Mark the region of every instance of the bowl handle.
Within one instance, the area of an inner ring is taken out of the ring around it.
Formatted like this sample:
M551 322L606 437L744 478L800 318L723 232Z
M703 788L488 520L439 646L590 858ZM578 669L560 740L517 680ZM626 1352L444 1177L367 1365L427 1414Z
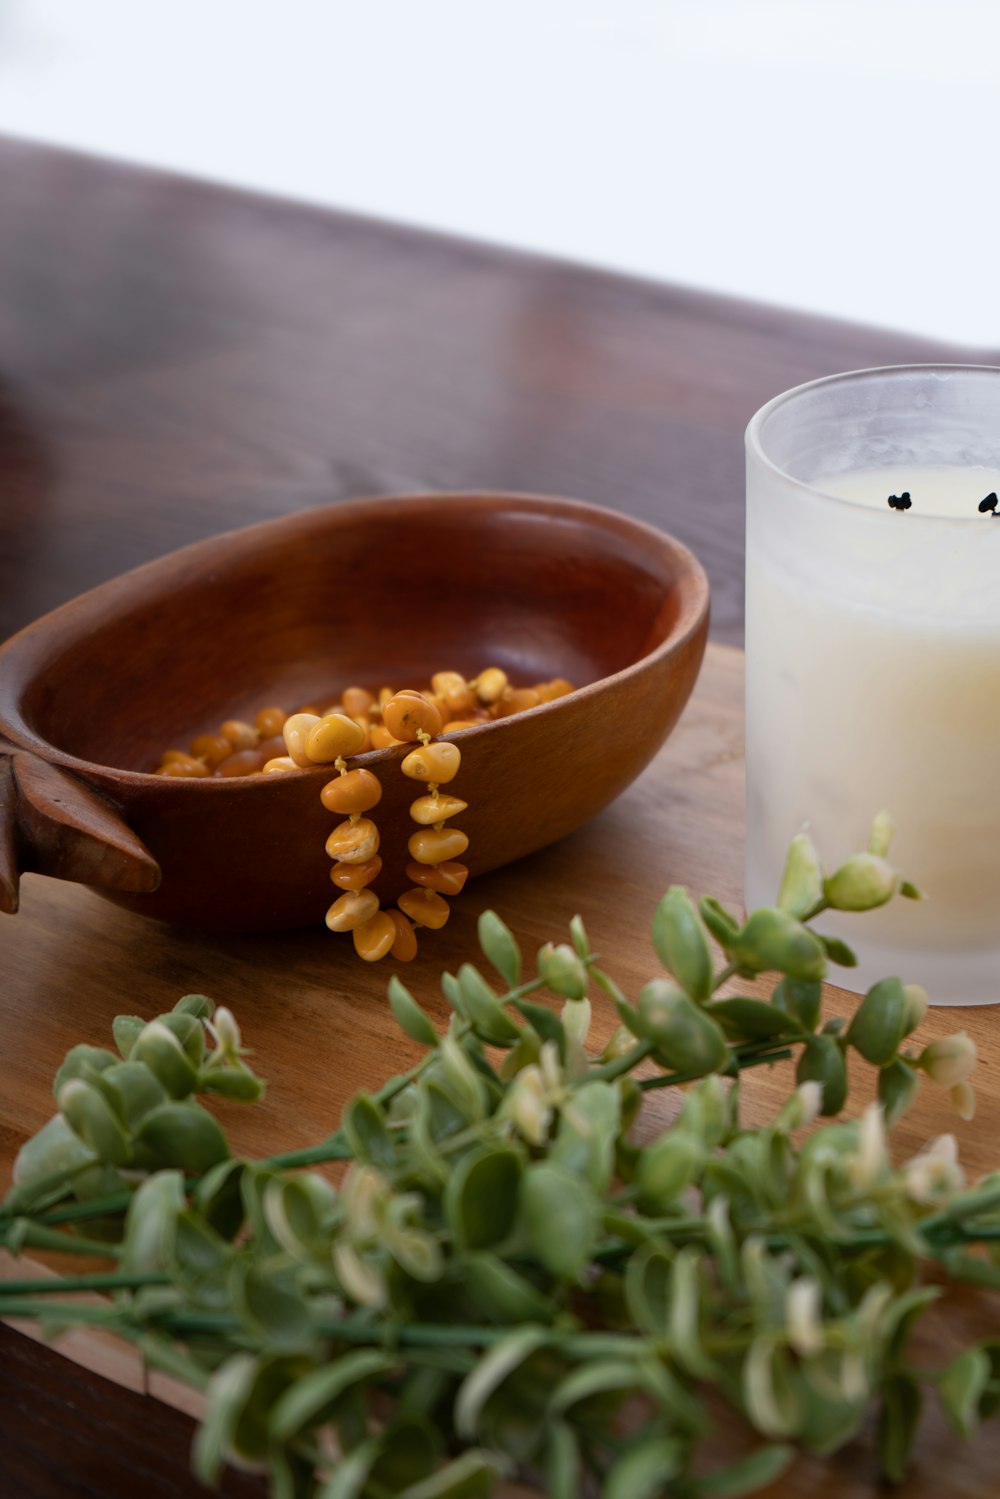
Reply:
M150 892L158 887L161 875L158 864L111 803L64 770L26 752L0 744L0 911L15 913L19 905L19 875L30 871L80 883L131 892Z

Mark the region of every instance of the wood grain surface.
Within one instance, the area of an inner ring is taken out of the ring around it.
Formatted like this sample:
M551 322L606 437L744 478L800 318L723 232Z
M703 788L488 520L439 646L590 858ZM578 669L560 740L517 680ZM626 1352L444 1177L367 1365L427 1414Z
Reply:
M742 634L743 428L756 407L781 389L836 370L923 359L969 359L964 350L511 254L14 142L0 142L0 638L116 573L224 529L365 493L485 488L566 494L619 508L670 530L694 549L711 576L714 638L738 643ZM21 916L2 919L4 1062L0 1138L7 1159L47 1110L51 1059L81 1037L80 1006L94 1039L121 1006L151 1013L199 987L234 1005L254 1035L279 1022L315 1060L324 1096L282 1124L277 1100L292 1097L302 1067L286 1059L269 1068L273 1101L244 1125L246 1145L264 1150L323 1131L349 1085L379 1076L393 1064L383 1008L353 1004L359 970L342 966L324 933L213 940L158 930L76 889L28 877ZM738 660L716 654L660 764L591 829L468 890L448 929L448 950L466 956L478 906L494 901L528 942L547 936L580 906L629 982L643 969L631 956L659 888L676 879L734 894L740 872ZM8 1329L0 1328L0 1493L13 1499L134 1499L194 1494L187 1463L191 1423L161 1405L95 1378ZM921 1465L906 1495L994 1495L996 1439L960 1449L935 1417L921 1439ZM802 1464L785 1494L870 1496L879 1492L867 1441L830 1464ZM998 1135L997 1047L988 1011L962 1016L983 1043L988 1100L976 1124L960 1130L967 1155L981 1170ZM911 1127L915 1135L950 1125L933 1097ZM428 942L416 982L427 991L446 953ZM955 1314L981 1333L993 1311L960 1303ZM256 1480L230 1476L228 1493L261 1493ZM780 1082L762 1078L760 1107Z

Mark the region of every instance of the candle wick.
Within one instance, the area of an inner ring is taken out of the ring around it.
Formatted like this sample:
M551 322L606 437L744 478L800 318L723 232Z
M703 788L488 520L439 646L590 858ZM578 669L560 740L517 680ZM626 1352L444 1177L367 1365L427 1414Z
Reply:
M991 513L997 517L998 494L995 490L980 501L978 508L980 513Z
M912 502L909 491L903 491L901 495L890 495L888 498L888 504L890 508L900 511L904 511L911 508Z

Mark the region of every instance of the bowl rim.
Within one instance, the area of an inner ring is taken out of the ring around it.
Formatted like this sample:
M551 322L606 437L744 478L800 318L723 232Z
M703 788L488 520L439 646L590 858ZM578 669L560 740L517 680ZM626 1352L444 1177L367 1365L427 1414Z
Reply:
M592 502L528 492L478 489L369 495L331 502L240 526L195 541L113 576L34 620L0 644L0 752L29 752L82 777L129 787L184 788L183 795L230 795L256 787L258 795L266 787L331 773L326 764L270 776L182 778L115 767L77 757L37 735L23 719L9 688L5 691L4 666L25 651L28 666L44 650L49 659L53 649L71 641L114 595L116 613L141 599L149 579L181 569L195 555L203 566L216 554L228 561L259 549L263 534L279 538L369 516L377 505L380 512L462 502L466 515L470 505L480 509L495 508L498 501L521 512L576 519L632 540L644 541L648 549L676 564L681 606L669 634L651 651L613 673L574 689L573 693L505 718L459 730L443 737L469 742L470 737L493 734L513 722L556 713L677 654L708 623L711 590L704 568L695 554L674 536L641 519ZM361 767L375 766L400 758L412 745L395 745L351 757Z

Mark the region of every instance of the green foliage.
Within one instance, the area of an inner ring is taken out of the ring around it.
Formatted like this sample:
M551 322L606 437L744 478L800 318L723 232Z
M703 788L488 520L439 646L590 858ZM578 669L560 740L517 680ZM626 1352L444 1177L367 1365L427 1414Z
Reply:
M777 1481L799 1448L823 1455L851 1440L877 1405L879 1453L887 1477L902 1480L929 1386L962 1436L1000 1412L1000 1342L965 1348L941 1371L910 1359L911 1337L939 1293L924 1274L1000 1286L1000 1173L966 1189L950 1136L896 1165L887 1133L927 1078L968 1111L974 1045L961 1033L909 1048L927 997L894 977L872 987L848 1022L822 1016L826 965L853 955L808 925L827 908L866 909L903 884L886 859L891 826L878 818L869 848L827 878L808 838L794 841L776 906L739 921L716 901L671 888L653 914L653 947L670 976L650 979L632 1002L597 964L579 917L567 943L545 943L528 978L513 933L490 911L479 922L480 947L505 990L468 962L441 981L452 1019L444 1035L398 978L388 985L392 1015L422 1056L407 1073L351 1100L329 1139L272 1161L238 1161L199 1096L255 1100L263 1086L246 1065L236 1018L196 994L155 1019L123 1014L112 1027L116 1051L84 1043L70 1051L54 1084L59 1113L22 1149L0 1217L0 1244L95 1252L101 1235L116 1266L103 1283L119 1293L102 1309L63 1296L89 1280L4 1282L0 1315L36 1314L44 1293L52 1327L103 1321L209 1397L193 1458L198 1477L215 1484L228 1461L266 1466L276 1499L475 1499L520 1470L560 1499L600 1492L611 1499L737 1499ZM740 1073L791 1056L797 1085L769 1123L751 1130L740 1119ZM713 1447L705 1394L711 1386L757 1431L756 1448L726 1466ZM850 1053L877 1072L878 1103L856 1120L814 1125L845 1107ZM652 1129L642 1107L649 1091L685 1084L667 1128ZM587 1046L592 1016L620 1025L600 1051ZM740 994L725 987L767 972L778 982ZM338 1185L306 1167L350 1160Z

